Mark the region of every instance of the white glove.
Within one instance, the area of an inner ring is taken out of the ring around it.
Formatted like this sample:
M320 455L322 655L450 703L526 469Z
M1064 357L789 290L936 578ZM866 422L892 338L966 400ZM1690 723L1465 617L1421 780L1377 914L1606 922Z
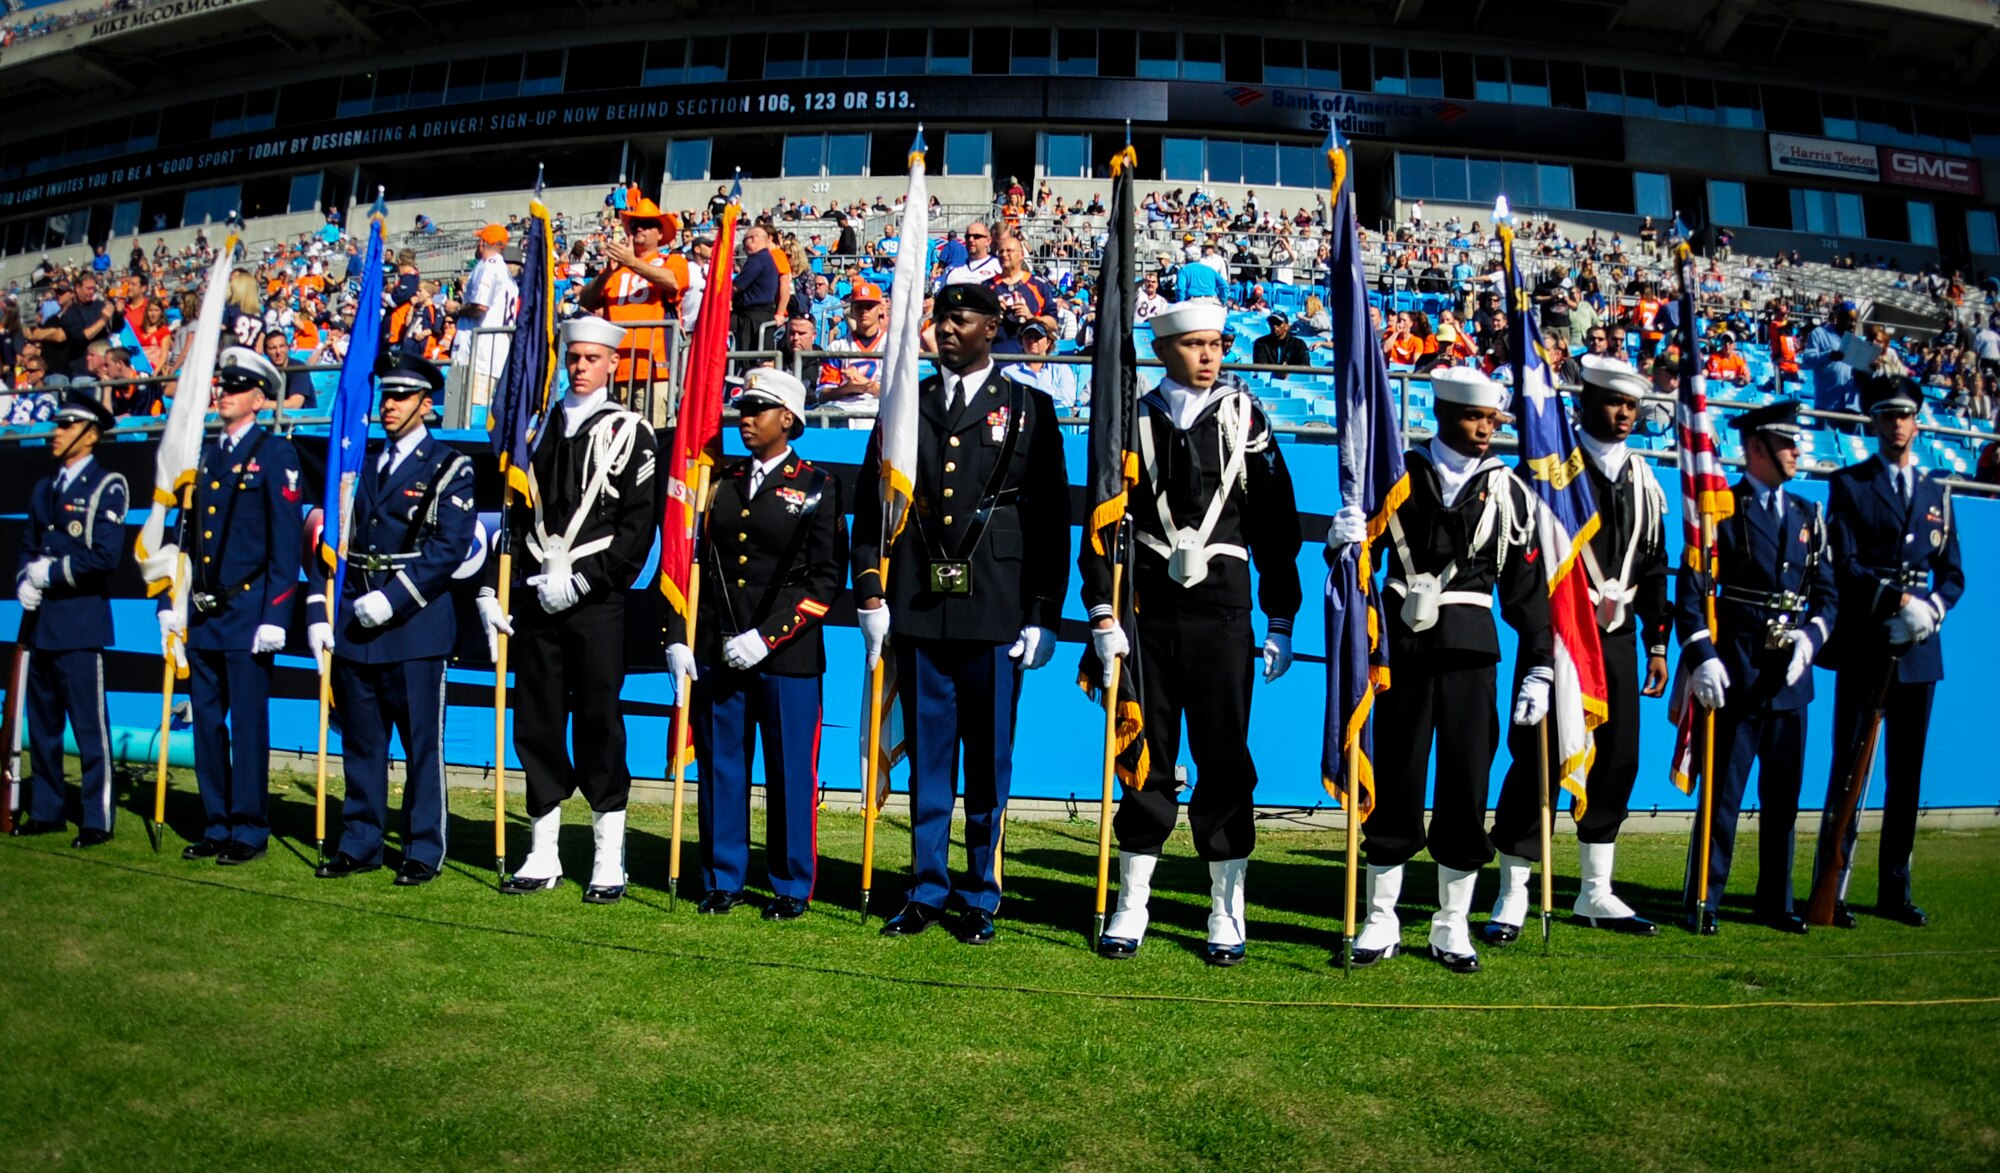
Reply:
M308 628L308 647L313 657L318 660L331 655L335 646L334 632L330 623L322 620L311 623Z
M158 620L162 638L163 652L168 652L172 643L176 640L184 637L186 629L184 619L172 608L158 612Z
M355 614L363 628L375 628L388 621L393 616L393 609L385 594L379 590L369 592L356 599L354 605Z
M872 671L880 661L882 649L890 630L889 609L884 605L873 609L862 608L857 610L857 624L864 641L866 666Z
M1809 636L1802 631L1795 630L1787 634L1786 639L1791 648L1791 658L1786 671L1785 678L1787 686L1794 685L1807 674L1814 657L1814 650Z
M1536 725L1546 718L1550 710L1550 695L1553 676L1552 669L1545 667L1538 667L1530 670L1520 685L1512 717L1513 724L1521 726Z
M540 604L548 614L558 614L576 605L587 591L587 587L579 571L555 579L545 575L531 576L526 583L536 588Z
M481 625L487 639L490 658L497 663L499 656L498 634L503 633L510 636L514 634L509 617L501 607L493 588L485 587L477 595L475 605Z
M26 569L26 577L28 582L39 591L46 589L49 584L52 566L52 560L43 556L30 563Z
M1285 674L1293 662L1290 634L1272 632L1268 634L1261 651L1264 664L1264 678L1267 684L1273 682Z
M286 630L282 627L270 624L260 624L254 634L251 648L252 654L266 654L279 652L283 649L286 639Z
M694 655L690 647L683 643L676 643L668 646L666 650L666 659L670 672L678 679L685 678L691 681L698 679L699 674Z
M1053 657L1057 641L1057 633L1038 626L1030 625L1022 628L1017 639L1008 652L1009 657L1019 661L1024 669L1033 670L1045 666Z
M1913 597L1892 617L1885 624L1889 633L1891 643L1898 646L1919 643L1929 638L1937 630L1937 617L1926 600Z
M39 608L42 601L42 591L35 586L29 579L24 578L17 588L17 599L25 611L33 611Z
M740 671L747 670L754 667L769 655L770 649L760 632L754 629L737 634L725 643L722 657L729 668Z
M1692 675L1692 687L1695 698L1702 706L1712 710L1717 710L1723 707L1726 692L1731 683L1729 675L1719 659L1710 659L1697 666Z
M1108 628L1091 627L1090 636L1093 649L1102 664L1102 683L1107 688L1111 685L1113 665L1117 658L1127 655L1130 649L1129 641L1121 626L1116 624Z
M1359 506L1347 505L1340 508L1332 517L1326 539L1328 549L1337 555L1345 546L1367 541L1367 525L1365 516Z

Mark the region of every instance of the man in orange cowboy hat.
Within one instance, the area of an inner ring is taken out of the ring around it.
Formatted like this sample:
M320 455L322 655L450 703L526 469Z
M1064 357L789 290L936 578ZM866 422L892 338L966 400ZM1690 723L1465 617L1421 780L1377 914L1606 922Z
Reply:
M664 399L668 373L669 327L639 325L677 320L681 293L690 286L686 258L660 251L679 234L679 220L642 196L619 213L628 240L607 242L604 252L609 264L579 295L581 306L627 328L614 375L613 394L628 405L649 415L657 427L671 422L673 406ZM641 404L641 394L651 403L650 409Z

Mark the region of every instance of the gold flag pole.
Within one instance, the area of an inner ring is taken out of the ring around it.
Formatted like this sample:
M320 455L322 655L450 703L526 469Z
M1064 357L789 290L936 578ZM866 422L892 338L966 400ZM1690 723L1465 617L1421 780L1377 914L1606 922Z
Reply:
M670 911L676 906L682 853L685 769L691 737L690 727L692 678L676 676L676 715L671 752L673 775L673 799L668 882ZM686 639L690 649L695 647L701 576L697 546L690 542L690 567L687 607ZM699 465L694 496L695 514L698 519L706 507L711 469L710 464L705 458Z
M1124 657L1114 657L1110 664L1104 699L1105 721L1096 870L1095 925L1091 943L1093 950L1099 946L1105 926L1108 898L1110 847L1112 835L1112 809L1114 778L1116 773L1118 692ZM1122 559L1114 563L1111 601L1114 623L1121 616L1122 582L1125 568ZM1137 633L1127 633L1130 638Z
M1545 716L1537 725L1539 753L1540 795L1539 827L1541 856L1540 869L1540 914L1544 956L1549 953L1553 902L1552 847L1552 811L1548 732L1549 718Z
M328 746L331 700L331 670L332 652L328 650L317 657L319 671L318 719L315 798L315 828L316 866L325 864L324 844L326 836L326 790L328 766ZM325 603L328 625L333 625L335 613L334 578L326 579ZM341 542L345 545L346 529L343 525Z
M169 761L169 744L176 673L173 655L169 649L164 656L161 713L157 750L153 820L156 832L152 842L157 855L164 833Z
M869 676L871 680L868 725L868 754L864 772L864 826L861 871L860 921L865 926L872 887L876 824L879 812L882 695L885 672L884 662L879 657ZM890 560L885 554L878 562L878 581L887 586ZM887 641L885 636L884 649L886 653Z
M505 771L507 680L510 637L508 632L496 628L492 634L495 639L493 821L496 883L506 879L506 832ZM509 616L511 611L511 582L513 562L509 513L514 492L510 475L512 454L504 451L499 458L499 473L504 487L500 523L494 538L498 548L497 605L502 617Z
M1709 859L1712 841L1715 710L1704 707L1703 724L1703 747L1699 817L1699 855L1696 865L1698 869L1696 885L1697 899L1694 924L1698 932L1702 924L1708 897ZM1702 557L1709 571L1708 589L1704 593L1705 617L1712 647L1715 643L1717 628L1715 593L1718 576L1714 549L1716 538L1713 518L1704 512L1702 519Z
M1342 968L1345 976L1351 976L1357 918L1360 830L1358 781L1360 757L1360 740L1358 735L1353 744L1347 747L1345 754L1346 785L1343 806L1345 810L1345 864Z

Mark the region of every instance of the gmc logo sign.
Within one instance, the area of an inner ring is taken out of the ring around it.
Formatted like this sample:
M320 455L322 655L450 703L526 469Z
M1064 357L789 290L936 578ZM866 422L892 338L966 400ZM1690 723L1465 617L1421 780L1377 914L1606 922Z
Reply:
M1903 186L1978 196L1982 190L1981 176L1977 166L1972 160L1893 148L1882 148L1883 171L1889 182Z

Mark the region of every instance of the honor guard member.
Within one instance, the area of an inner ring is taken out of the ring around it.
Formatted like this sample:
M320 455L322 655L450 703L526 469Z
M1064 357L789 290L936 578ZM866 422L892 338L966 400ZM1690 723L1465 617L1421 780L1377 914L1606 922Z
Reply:
M186 623L196 771L206 819L203 837L182 852L186 859L214 858L221 865L243 864L264 856L268 839L269 698L274 655L283 648L298 594L304 536L299 464L291 442L259 425L256 414L283 392L283 375L264 357L244 347L229 347L217 358L215 404L222 435L202 448L188 508L181 510L179 548L189 553L191 574ZM164 640L181 635L181 618L162 594L159 615Z
M1377 806L1365 824L1369 912L1353 953L1354 965L1372 965L1401 951L1397 907L1406 862L1427 846L1437 865L1439 910L1429 930L1429 956L1457 973L1480 969L1467 926L1478 870L1494 857L1485 829L1490 770L1499 738L1496 678L1500 649L1492 615L1496 593L1502 615L1517 634L1519 683L1511 711L1516 725L1534 725L1548 712L1552 655L1546 579L1536 559L1538 502L1525 482L1489 452L1493 432L1507 420L1508 390L1473 369L1454 367L1432 372L1439 431L1426 445L1407 453L1410 496L1392 515L1382 540L1389 548L1384 595L1393 683L1375 706ZM1328 532L1332 550L1366 537L1358 508L1344 507ZM1429 833L1424 826L1425 788L1433 741L1438 746Z
M750 455L725 468L712 496L705 531L697 650L689 648L684 617L668 608L668 659L671 670L694 680L690 725L700 766L700 831L706 893L697 911L720 915L743 902L750 855L750 762L759 736L763 746L767 819L766 867L774 900L762 913L768 921L802 917L812 897L817 861L817 754L821 723L821 680L826 667L820 623L843 587L848 553L846 519L838 480L798 456L789 443L804 430L805 387L794 375L771 368L755 368L736 401L739 434Z
M1836 610L1825 520L1820 505L1786 490L1798 458L1797 402L1781 401L1743 413L1729 422L1741 434L1747 474L1733 486L1734 512L1716 532L1716 631L1711 639L1705 612L1705 591L1714 588L1683 566L1676 591L1676 621L1695 702L1715 711L1713 761L1717 784L1713 794L1707 905L1695 909L1696 879L1691 865L1687 889L1690 928L1707 936L1717 932L1716 914L1732 863L1736 826L1753 763L1759 763L1759 869L1754 910L1762 921L1785 932L1806 933L1805 921L1794 913L1792 866L1813 660L1831 632Z
M1940 627L1965 590L1951 493L1940 479L1917 468L1912 450L1922 392L1911 379L1875 377L1861 388L1878 442L1877 456L1839 471L1831 480L1828 514L1830 555L1839 601L1839 621L1820 663L1836 671L1832 793L1840 784L1885 672L1894 671L1884 705L1885 792L1876 906L1878 915L1920 928L1928 922L1927 914L1912 902L1911 863L1928 726L1935 689L1944 674ZM1824 847L1833 833L1831 808L1823 817L1815 874L1832 864ZM1854 928L1854 916L1844 903L1848 874L1842 873L1835 925ZM1851 870L1859 819L1848 826L1844 849Z
M1635 935L1654 936L1658 928L1611 892L1616 837L1625 819L1639 767L1640 696L1663 696L1668 682L1667 650L1672 627L1664 494L1650 467L1625 446L1651 388L1649 379L1621 360L1585 354L1581 361L1581 392L1578 399L1579 440L1600 518L1599 530L1578 556L1596 612L1606 671L1608 716L1595 732L1595 757L1587 775L1585 811L1575 824L1580 847L1580 889L1573 911L1580 923ZM1541 776L1537 732L1517 725L1509 733L1510 764L1497 805L1491 838L1500 856L1501 886L1491 918L1480 930L1485 942L1501 946L1517 939L1528 911L1530 872L1540 857L1540 785L1556 783Z
M16 835L56 834L66 829L63 733L65 719L73 729L82 769L80 828L71 846L92 847L111 839L114 816L102 652L113 634L109 582L122 557L129 492L125 479L92 459L97 442L116 425L112 413L88 393L71 392L56 413L50 447L59 469L34 487L17 563L17 597L25 613L18 642L30 653L28 683L23 704L31 741L32 785L28 819L13 828Z
M891 549L889 581L880 578L879 433L872 438L862 465L852 557L859 624L871 667L891 629L910 760L914 881L903 909L883 926L884 936L912 936L939 920L948 906L963 910L955 932L966 944L989 944L1000 896L997 864L1000 829L1010 789L1014 728L1021 674L1052 659L1068 579L1070 531L1069 491L1053 403L1046 393L1016 381L990 359L1001 312L995 293L982 285L949 285L936 297L934 324L942 370L919 386L918 459L911 516ZM954 883L947 861L960 746L965 768L967 875Z
M594 861L585 902L614 903L625 893L624 836L630 779L620 698L627 654L624 596L650 552L660 518L655 434L649 422L610 398L609 383L626 330L601 318L570 319L562 327L570 389L544 420L527 470L529 494L513 503L507 523L517 552L513 598L521 599L512 618L501 613L492 585L481 590L477 607L490 640L496 630L518 635L512 662L516 673L515 748L525 776L532 852L501 889L513 895L557 887L562 873L558 850L561 801L580 790L593 811Z
M1266 682L1275 681L1291 664L1290 635L1302 595L1296 564L1300 538L1292 483L1269 423L1246 384L1220 369L1227 348L1225 311L1215 303L1188 303L1151 318L1155 353L1166 363L1166 378L1140 400L1134 429L1142 472L1129 506L1136 541L1134 566L1126 582L1142 620L1138 632L1148 776L1123 789L1114 825L1119 847L1119 900L1099 943L1100 955L1118 960L1136 954L1146 932L1152 875L1178 815L1174 774L1184 718L1198 777L1187 807L1197 855L1209 865L1212 907L1204 956L1212 965L1233 966L1245 957L1245 870L1255 839L1253 792L1257 777L1248 742L1253 673L1251 561L1258 570L1257 600L1268 619L1261 657ZM1097 660L1107 666L1130 648L1113 610L1113 565L1086 542L1078 561Z
M316 658L331 651L333 697L340 713L346 794L337 853L315 871L319 878L337 878L381 868L389 798L389 738L393 729L404 747L403 860L394 883L410 887L435 879L445 855L446 787L442 750L446 670L458 632L452 580L478 573L485 551L475 509L472 461L431 434L425 423L445 382L435 365L406 355L378 378L385 445L361 465L348 530L346 574L337 612L329 622L323 592L308 597L308 642Z

